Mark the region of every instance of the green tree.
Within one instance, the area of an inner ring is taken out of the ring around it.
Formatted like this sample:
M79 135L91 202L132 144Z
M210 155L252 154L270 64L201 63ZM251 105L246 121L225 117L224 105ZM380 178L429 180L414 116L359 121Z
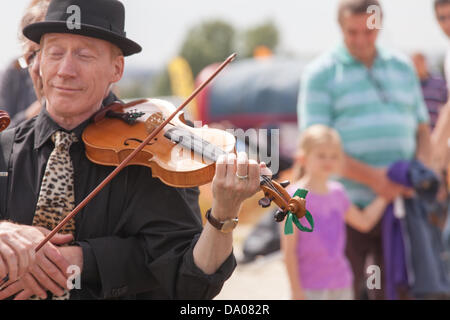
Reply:
M212 63L220 62L227 58L234 50L235 40L235 29L229 24L221 20L211 20L199 24L189 30L180 50L180 55L186 59L191 67L194 77L206 66Z
M241 49L242 57L252 57L254 51L256 47L260 46L264 46L270 49L272 52L275 51L278 45L280 36L279 37L279 32L277 27L273 21L268 21L260 25L250 28L243 32L241 39Z

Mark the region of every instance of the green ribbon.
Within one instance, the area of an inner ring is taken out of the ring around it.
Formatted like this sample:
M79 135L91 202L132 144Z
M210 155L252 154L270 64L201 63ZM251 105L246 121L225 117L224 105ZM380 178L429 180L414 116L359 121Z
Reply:
M284 230L284 234L286 235L293 234L293 224L295 224L300 231L305 232L312 232L314 228L314 221L312 216L310 212L306 210L306 214L305 217L310 225L311 228L308 228L302 225L296 215L294 214L290 211L289 210L286 219ZM298 189L295 193L293 197L297 196L301 198L305 199L306 195L307 195L308 191L304 189Z

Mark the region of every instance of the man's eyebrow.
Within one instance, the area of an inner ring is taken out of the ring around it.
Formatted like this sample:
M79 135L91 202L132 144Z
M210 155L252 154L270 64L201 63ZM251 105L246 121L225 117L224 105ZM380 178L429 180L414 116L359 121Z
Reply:
M44 42L51 43L56 41L57 39L57 37L56 36L48 35L44 38Z
M79 47L75 50L77 51L86 50L94 51L92 52L98 53L97 47L95 46L84 45Z
M77 50L84 49L89 49L99 54L99 46L96 45L94 41L90 41L90 39L84 39L80 48L77 48ZM46 40L45 42L49 45L58 40L58 37L55 37L49 36L44 39Z

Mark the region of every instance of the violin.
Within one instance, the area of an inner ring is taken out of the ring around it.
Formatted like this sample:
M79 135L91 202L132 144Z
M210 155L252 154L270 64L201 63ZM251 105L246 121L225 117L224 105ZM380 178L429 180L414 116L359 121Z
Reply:
M199 186L211 182L215 173L215 163L219 157L235 151L236 138L227 131L207 127L194 128L188 125L184 113L180 111L173 118L128 164L146 166L152 168L152 176L158 178L166 184L175 187L188 187ZM82 139L85 145L86 155L89 160L100 165L117 166L141 144L146 137L162 124L164 120L176 111L175 107L167 101L156 99L140 99L126 104L114 103L100 111L94 118L94 122L86 127L82 135ZM299 197L291 197L284 188L290 183L287 181L279 183L266 176L260 175L260 186L265 195L258 203L263 207L269 207L272 201L276 203L280 209L275 218L278 222L284 219L283 213L289 211L294 213L298 219L306 215L305 200Z
M127 165L142 165L152 168L152 176L158 178L168 185L175 187L188 187L199 186L211 182L215 172L215 162L220 155L233 152L236 142L233 135L225 131L204 126L199 128L194 128L188 125L183 112L179 112L134 158ZM86 155L89 160L100 165L117 166L150 134L169 116L177 109L169 102L157 99L143 99L123 105L116 103L101 111L106 117L96 116L94 122L83 131L82 138L85 145Z
M0 132L4 130L9 126L10 122L11 121L9 116L7 112L0 110Z

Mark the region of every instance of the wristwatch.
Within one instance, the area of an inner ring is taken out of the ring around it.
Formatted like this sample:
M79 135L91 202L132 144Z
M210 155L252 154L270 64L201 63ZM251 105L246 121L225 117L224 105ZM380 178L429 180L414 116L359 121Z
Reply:
M211 209L212 208L208 209L205 215L206 218L209 223L218 230L224 233L229 233L237 226L238 222L238 218L234 218L228 219L224 221L220 221L215 218L211 215Z

